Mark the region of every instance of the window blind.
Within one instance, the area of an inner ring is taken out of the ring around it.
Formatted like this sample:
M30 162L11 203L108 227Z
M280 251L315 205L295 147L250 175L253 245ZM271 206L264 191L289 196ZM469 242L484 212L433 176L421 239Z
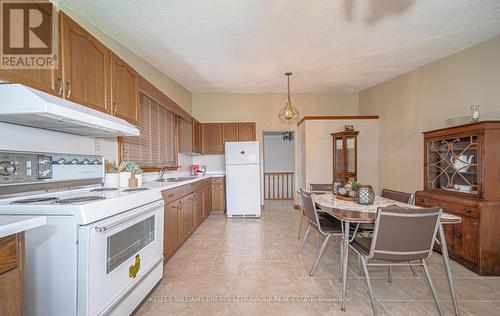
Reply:
M141 93L139 99L139 109L140 107L139 124L140 136L128 137L123 137L122 142L122 157L124 161L134 161L144 166L173 166L176 164L175 153L176 151L175 114L165 108L154 100Z

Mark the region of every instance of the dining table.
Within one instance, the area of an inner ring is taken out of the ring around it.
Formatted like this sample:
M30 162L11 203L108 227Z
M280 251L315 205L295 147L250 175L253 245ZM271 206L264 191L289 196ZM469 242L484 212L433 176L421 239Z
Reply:
M347 273L349 252L348 249L352 231L355 236L358 227L362 224L373 224L376 220L376 215L378 208L394 205L402 207L415 209L421 207L385 198L380 196L376 196L373 204L367 205L361 205L354 201L346 200L338 197L330 192L324 192L312 191L314 200L317 206L323 211L334 217L343 223L343 235L341 245L343 248L341 252L342 278L341 308L344 312L346 307ZM457 224L461 223L461 217L442 212L438 229L438 239L446 273L453 304L455 315L459 315L456 292L454 286L448 251L444 232L443 225Z

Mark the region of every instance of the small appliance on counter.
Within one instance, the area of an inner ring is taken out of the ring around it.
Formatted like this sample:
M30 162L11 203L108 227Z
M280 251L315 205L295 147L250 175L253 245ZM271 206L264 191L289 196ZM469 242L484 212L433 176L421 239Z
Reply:
M194 164L191 167L191 174L195 176L200 175L205 175L207 170L206 171L206 166L202 165Z

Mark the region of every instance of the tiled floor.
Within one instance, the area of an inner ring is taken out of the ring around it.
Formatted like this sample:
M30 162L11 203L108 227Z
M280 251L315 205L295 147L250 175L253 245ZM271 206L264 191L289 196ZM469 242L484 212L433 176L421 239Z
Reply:
M337 302L341 288L338 239L331 242L312 278L308 274L317 250L316 236L312 233L301 255L297 254L299 242L297 238L299 215L289 204L268 204L260 219L228 219L223 216L210 216L193 234L165 266L164 278L149 300L139 310L137 315L372 315L364 279L357 275L357 261L355 256L350 256L347 311L342 313ZM422 271L418 270L416 279L407 267L395 267L392 285L387 282L385 269L370 269L379 315L436 315L437 311ZM452 262L461 315L500 315L500 277L481 277ZM429 261L431 272L446 314L451 315L452 308L441 257L435 253Z

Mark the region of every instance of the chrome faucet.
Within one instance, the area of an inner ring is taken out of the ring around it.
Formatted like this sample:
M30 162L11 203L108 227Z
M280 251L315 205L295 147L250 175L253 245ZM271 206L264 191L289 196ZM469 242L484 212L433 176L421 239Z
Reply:
M162 180L164 175L167 170L165 167L163 167L158 171L157 180L161 180L160 181Z

